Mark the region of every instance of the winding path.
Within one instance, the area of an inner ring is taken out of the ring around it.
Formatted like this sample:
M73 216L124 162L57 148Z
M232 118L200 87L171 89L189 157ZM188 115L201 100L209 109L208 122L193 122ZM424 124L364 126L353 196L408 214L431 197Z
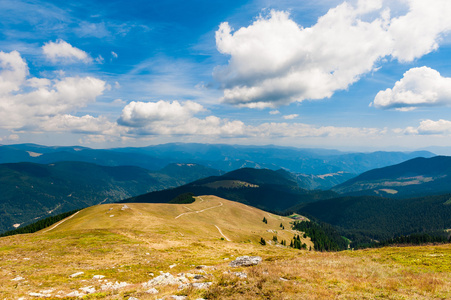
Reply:
M216 225L214 225L218 230L220 233L227 241L231 241L228 237L224 235L220 228Z
M52 230L64 222L70 219L79 213L81 211L78 211L69 217L59 222L49 229L48 229L42 233L45 233L51 230Z
M223 204L221 201L220 204L216 206L210 207L202 210L186 212L179 215L174 218L176 219L184 215L194 213L198 213L203 212L210 209L216 208L224 205ZM199 199L203 200L200 196Z

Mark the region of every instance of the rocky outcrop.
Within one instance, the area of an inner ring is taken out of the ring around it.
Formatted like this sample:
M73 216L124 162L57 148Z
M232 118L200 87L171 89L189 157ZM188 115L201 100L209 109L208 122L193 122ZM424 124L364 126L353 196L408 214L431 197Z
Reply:
M262 258L258 256L242 256L235 259L235 260L229 263L229 266L234 267L250 266L257 265L262 261Z

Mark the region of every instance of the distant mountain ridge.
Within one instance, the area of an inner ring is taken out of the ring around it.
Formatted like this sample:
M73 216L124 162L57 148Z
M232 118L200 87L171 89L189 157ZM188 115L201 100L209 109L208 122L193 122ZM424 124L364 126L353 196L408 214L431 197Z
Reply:
M32 144L4 145L0 147L0 163L20 162L51 163L59 161L82 161L107 166L131 165L153 170L158 170L171 163L194 163L225 171L231 171L236 169L248 167L253 168L265 168L276 170L283 168L291 172L312 175L322 175L340 172L358 174L369 170L399 163L417 157L431 157L435 155L429 151L401 152L346 153L335 150L321 149L307 149L288 147L282 147L270 145L266 146L251 146L212 144L196 144L173 143L137 148L92 149L78 146L64 147L50 147Z
M395 165L368 171L360 175L334 187L333 190L339 193L351 195L382 195L388 197L398 197L396 198L444 194L451 192L451 157L445 156L436 156L431 158L417 158Z

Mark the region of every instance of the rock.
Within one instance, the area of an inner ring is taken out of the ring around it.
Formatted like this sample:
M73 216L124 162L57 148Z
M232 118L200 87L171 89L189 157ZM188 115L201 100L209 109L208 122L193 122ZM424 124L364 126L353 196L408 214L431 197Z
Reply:
M173 264L168 267L171 269L177 266L177 264Z
M197 274L192 277L196 280L199 280L205 278L205 276L198 274Z
M122 211L128 209L130 209L130 207L128 207L128 206L124 204L124 205L121 209Z
M79 272L75 273L69 276L71 278L73 278L81 275L85 273L83 272Z
M18 276L13 279L10 280L12 281L18 281L26 279L20 276Z
M159 292L156 288L152 288L148 290L147 289L146 293L151 294L158 294Z
M212 282L194 282L196 283L191 283L191 286L198 289L205 289L211 286L212 284Z
M74 291L66 295L66 297L81 297L86 295L86 294L78 292L79 291Z
M149 281L142 284L145 287L151 287L163 285L176 285L184 284L189 282L187 278L185 276L181 276L175 277L169 273L162 273L162 274L154 278Z
M106 277L103 275L95 275L94 274L93 279L102 279Z
M129 297L128 300L140 300L137 298L133 297Z
M94 287L90 286L86 287L83 287L79 289L88 294L93 293L97 292L96 291Z
M232 274L238 277L243 279L247 278L247 273L243 272L235 272Z
M124 287L128 286L129 284L125 282L117 282L117 281L113 284L112 282L108 282L105 284L101 286L102 291L103 290L108 290L110 289L115 290Z
M208 266L204 265L199 265L195 267L197 268L195 269L202 269Z
M289 280L282 277L280 277L279 280L284 281L289 281Z
M212 282L194 282L196 283L191 283L183 284L178 287L178 289L183 289L191 287L199 289L205 289L211 286L212 284Z
M50 297L50 295L46 294L32 292L28 294L30 295L28 296L37 297Z
M240 256L242 257L238 257L233 261L229 263L229 266L234 267L249 266L258 265L262 260L262 258L258 256Z
M189 299L185 296L180 296L172 295L171 294L170 299L179 300L184 300Z

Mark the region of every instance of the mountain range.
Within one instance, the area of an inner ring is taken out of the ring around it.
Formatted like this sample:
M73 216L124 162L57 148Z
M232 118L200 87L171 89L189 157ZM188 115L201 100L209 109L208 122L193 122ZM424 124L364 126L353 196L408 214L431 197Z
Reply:
M194 144L172 143L138 148L92 149L78 146L62 147L50 147L32 144L4 145L0 147L0 163L31 162L46 164L61 161L82 161L107 166L115 166L128 165L137 166L151 170L158 170L171 163L195 163L219 170L228 171L246 167L257 168L265 168L276 170L282 168L294 173L299 173L311 175L323 175L341 172L350 173L356 175L369 170L399 163L417 157L431 157L435 155L429 151L401 152L346 153L335 150L321 149L307 149L273 146L253 146L210 144Z

